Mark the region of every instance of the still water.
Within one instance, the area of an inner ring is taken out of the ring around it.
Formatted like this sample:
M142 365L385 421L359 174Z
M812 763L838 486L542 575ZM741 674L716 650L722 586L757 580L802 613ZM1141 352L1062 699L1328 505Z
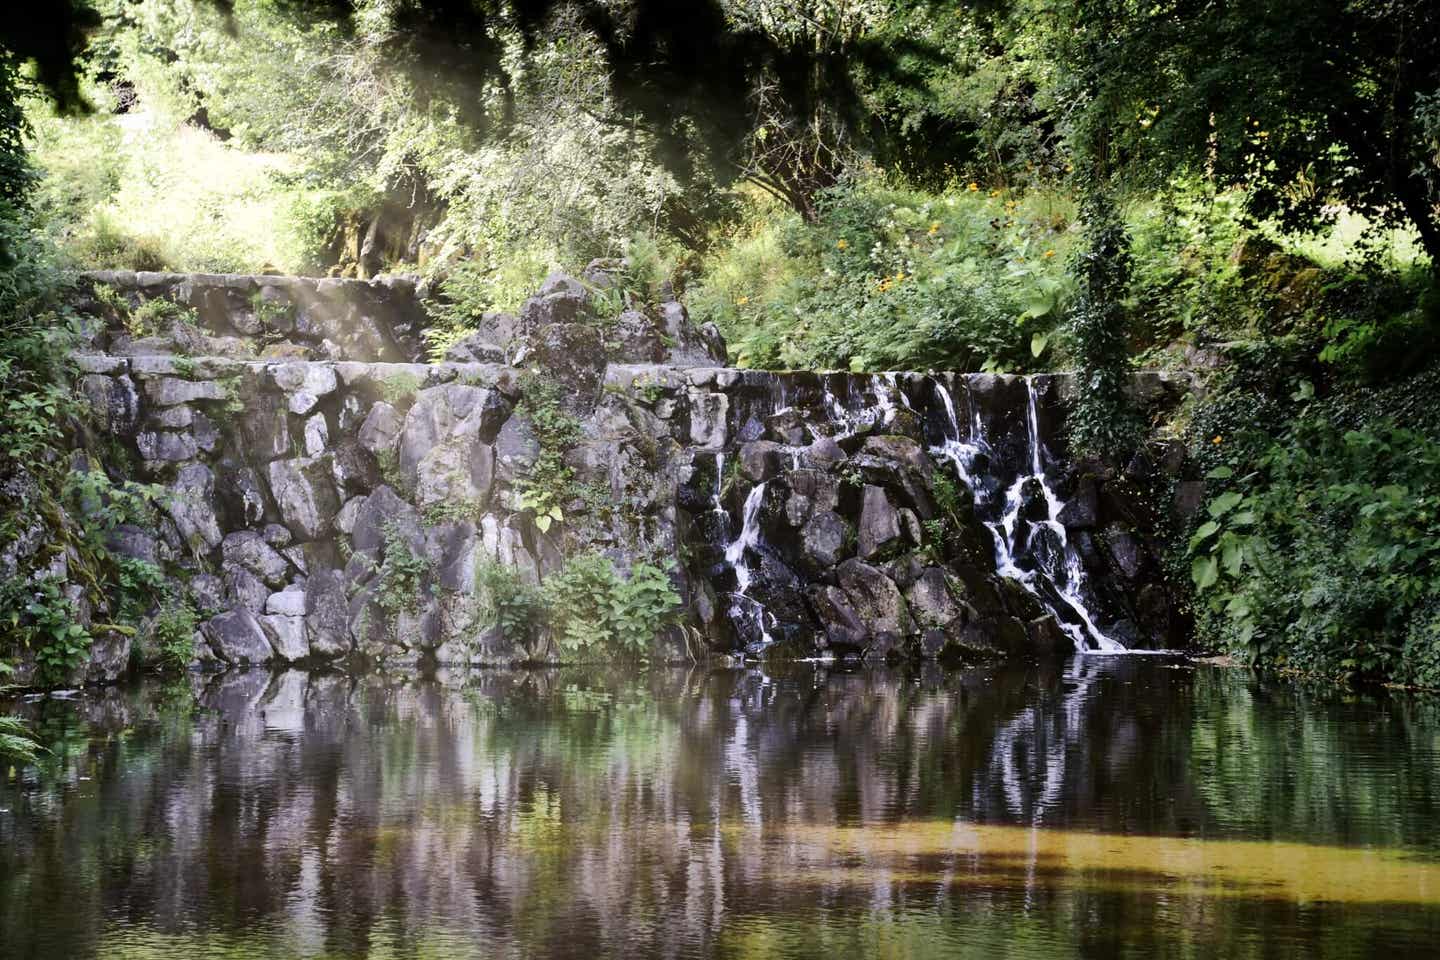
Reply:
M0 784L0 957L55 958L847 957L1391 957L1440 955L1440 700L1264 684L1241 672L1153 658L1105 658L958 673L838 672L807 664L776 671L500 672L404 679L254 671L102 691L15 707L36 719L54 754L38 768L6 772Z

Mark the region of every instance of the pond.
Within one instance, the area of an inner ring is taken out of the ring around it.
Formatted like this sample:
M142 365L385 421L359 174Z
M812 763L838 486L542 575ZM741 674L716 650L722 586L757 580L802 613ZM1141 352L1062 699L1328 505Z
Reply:
M873 957L1294 957L1435 956L1440 915L1440 700L1261 683L1245 672L1157 657L1086 657L1051 665L1015 665L968 672L841 671L810 663L769 670L499 671L421 678L250 671L100 690L13 707L35 719L53 753L39 768L6 771L0 786L0 954L7 958Z

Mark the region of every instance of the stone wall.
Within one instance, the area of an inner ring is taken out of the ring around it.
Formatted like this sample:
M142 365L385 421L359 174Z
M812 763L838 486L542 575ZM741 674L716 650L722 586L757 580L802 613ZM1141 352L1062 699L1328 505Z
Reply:
M668 660L718 653L950 658L1073 651L1075 629L1045 591L998 573L994 539L956 465L937 453L947 438L940 393L962 397L962 418L986 421L988 470L1004 484L1026 429L1024 390L1040 396L1039 438L1049 450L1060 451L1063 378L759 373L716 366L724 351L715 331L694 328L679 303L629 309L603 322L590 313L586 287L557 276L514 317L494 315L443 363L418 364L421 321L414 283L137 275L92 275L121 293L131 310L156 296L190 305L196 318L145 338L129 334L111 295L88 296L81 305L97 319L88 350L76 358L99 433L121 452L103 466L168 489L159 528L117 530L115 548L164 566L205 617L195 645L199 660L226 663L359 661L394 670L425 662L503 664L563 659L544 634L522 643L491 626L475 581L478 565L493 560L535 585L580 551L600 550L622 571L638 559L676 559L672 576L685 606L683 623L656 636L651 657ZM1163 586L1147 525L1110 479L1056 465L1056 483L1076 506L1064 520L1091 575L1086 594L1129 644L1173 645L1184 625ZM563 454L583 495L564 505L563 523L539 525L518 490L541 451L523 402L528 378L562 384L565 410L580 421L582 440ZM128 640L116 634L96 645L108 652L90 678L111 679L125 667ZM1139 382L1152 403L1173 403L1185 384L1154 375ZM412 571L402 594L391 574L404 565Z

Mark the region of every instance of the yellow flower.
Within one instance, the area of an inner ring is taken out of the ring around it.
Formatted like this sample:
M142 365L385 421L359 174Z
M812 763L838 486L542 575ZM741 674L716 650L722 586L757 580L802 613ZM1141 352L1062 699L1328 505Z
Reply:
M1052 249L1045 251L1044 256L1047 259L1055 257L1055 251Z
M837 249L843 250L847 248L849 243L844 239L838 240L836 245Z
M940 222L932 222L929 228L928 233L932 235L936 234L940 228Z
M742 305L748 304L749 300L748 296L743 296L738 298L737 303L738 305Z
M967 189L971 192L976 192L980 189L976 182L970 182Z
M1212 440L1213 445L1220 445L1223 441L1222 435L1216 435Z
M993 198L1001 195L1002 191L998 188L991 190L988 195Z

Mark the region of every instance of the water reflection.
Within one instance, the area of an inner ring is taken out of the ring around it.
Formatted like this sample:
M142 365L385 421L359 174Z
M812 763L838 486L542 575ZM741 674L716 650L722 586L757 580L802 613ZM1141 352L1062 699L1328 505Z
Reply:
M1095 659L967 673L666 671L634 676L573 672L496 672L417 679L247 672L193 680L194 690L154 685L29 706L57 754L41 769L16 772L0 793L0 956L19 957L837 956L1305 956L1430 955L1440 924L1440 712L1429 699L1363 697L1254 683L1244 674L1147 659Z

